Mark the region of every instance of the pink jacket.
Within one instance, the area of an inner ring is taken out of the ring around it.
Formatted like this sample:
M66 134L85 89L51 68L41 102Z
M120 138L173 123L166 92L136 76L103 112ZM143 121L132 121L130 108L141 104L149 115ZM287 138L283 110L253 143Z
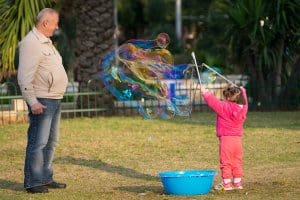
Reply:
M209 107L213 109L216 113L217 114L216 121L216 133L218 137L225 136L241 136L243 132L243 124L246 119L246 116L248 108L247 97L246 92L244 88L241 88L242 93L246 101L246 105L240 105L233 102L227 101L222 101L218 99L214 96L212 92L205 92L203 95L204 100L206 101Z

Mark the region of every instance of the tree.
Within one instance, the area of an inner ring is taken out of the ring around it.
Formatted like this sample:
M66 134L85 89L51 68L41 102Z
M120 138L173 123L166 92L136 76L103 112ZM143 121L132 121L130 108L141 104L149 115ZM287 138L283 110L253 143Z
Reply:
M225 44L221 46L229 59L229 62L237 66L243 71L249 74L251 78L251 85L254 101L268 102L272 100L277 101L283 89L282 85L291 77L291 73L283 73L293 71L292 68L298 59L299 51L299 36L300 18L298 14L300 10L300 2L297 0L279 0L275 1L253 0L215 0L211 6L209 19L212 24L222 27L223 31L218 34L214 34L218 40L214 41L214 44ZM258 92L254 93L255 88Z
M144 32L144 28L147 26L148 22L146 22L146 20L144 16L144 1L140 0L118 0L117 9L118 7L118 23L122 33L121 38L119 38L120 42L121 43L127 40L132 38L136 38L140 37L140 34Z
M37 15L40 10L53 2L53 0L38 0L40 1L16 0L12 1L6 0L0 0L0 48L1 52L0 73L0 80L7 77L15 72L15 58L17 46L18 42L22 39L33 26Z
M80 92L85 92L90 90L95 91L107 91L97 75L101 58L107 53L115 48L115 42L114 38L115 34L114 15L114 1L110 0L75 0L76 24L76 43L75 52L76 60L75 81L79 81L79 88ZM78 99L78 104L84 106L82 107L87 108L91 105L100 107L99 102L105 102L100 106L112 109L114 105L113 96L108 92L104 94L91 97L88 102L85 98L81 99ZM94 102L89 105L87 104L90 102Z

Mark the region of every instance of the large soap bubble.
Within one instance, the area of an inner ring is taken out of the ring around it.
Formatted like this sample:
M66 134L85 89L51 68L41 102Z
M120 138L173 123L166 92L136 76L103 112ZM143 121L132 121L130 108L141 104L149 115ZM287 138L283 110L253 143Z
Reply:
M127 41L116 49L108 53L102 58L100 66L100 77L106 87L118 100L138 109L139 113L147 119L151 119L157 117L168 119L176 115L183 116L189 116L191 112L191 98L190 91L185 90L179 91L177 81L185 79L188 75L191 65L187 64L174 65L174 60L172 54L166 49L170 41L169 35L165 33L161 33L153 40L143 40L139 39Z

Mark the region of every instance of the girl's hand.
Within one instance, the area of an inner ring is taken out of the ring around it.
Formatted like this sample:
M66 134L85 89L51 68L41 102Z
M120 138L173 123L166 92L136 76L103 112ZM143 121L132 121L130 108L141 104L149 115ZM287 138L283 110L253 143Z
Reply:
M243 91L245 91L245 88L242 86L240 86L240 90Z
M201 84L200 87L201 93L204 93L208 92L208 91L205 86Z

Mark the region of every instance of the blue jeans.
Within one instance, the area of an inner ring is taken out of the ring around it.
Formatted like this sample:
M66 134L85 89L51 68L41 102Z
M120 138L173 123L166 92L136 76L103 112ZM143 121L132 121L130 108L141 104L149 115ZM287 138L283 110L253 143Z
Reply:
M55 148L58 142L59 136L59 130L61 111L61 100L52 99L38 98L39 102L47 107L42 114L37 115L33 115L29 106L29 126L27 134L28 139L27 143L26 152L25 164L24 171L24 187L29 188L37 186L46 184L53 181L53 175L52 160L53 162Z

